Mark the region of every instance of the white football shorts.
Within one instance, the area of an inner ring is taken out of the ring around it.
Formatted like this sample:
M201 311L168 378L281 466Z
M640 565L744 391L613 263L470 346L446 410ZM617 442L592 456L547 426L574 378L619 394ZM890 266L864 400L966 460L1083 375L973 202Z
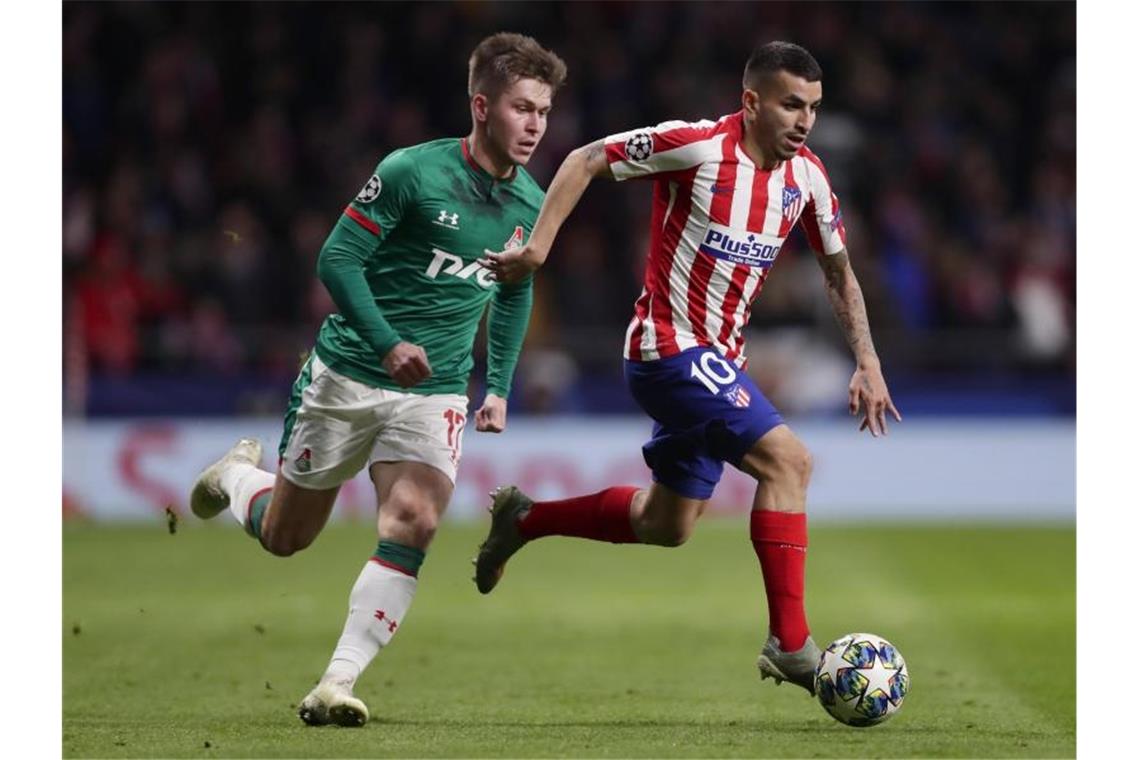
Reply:
M468 398L459 394L425 395L375 388L347 377L326 366L313 352L294 387L294 396L300 391L299 404L292 404L286 416L285 432L280 450L282 475L299 487L321 490L339 486L375 462L421 462L444 472L454 485L461 453L462 434L466 419Z

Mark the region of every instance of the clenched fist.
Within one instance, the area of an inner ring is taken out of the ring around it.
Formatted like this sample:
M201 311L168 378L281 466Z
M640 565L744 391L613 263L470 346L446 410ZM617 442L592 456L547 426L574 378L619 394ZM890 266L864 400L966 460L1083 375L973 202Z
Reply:
M421 346L402 341L393 347L383 359L382 364L384 369L401 387L408 388L417 385L431 376L432 371L425 352Z

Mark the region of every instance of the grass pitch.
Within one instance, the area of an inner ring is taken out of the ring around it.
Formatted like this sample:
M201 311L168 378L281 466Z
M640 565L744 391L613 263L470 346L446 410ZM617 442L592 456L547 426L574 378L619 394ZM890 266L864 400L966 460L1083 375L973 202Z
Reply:
M376 541L370 524L332 524L311 548L286 560L267 555L222 516L216 525L186 525L170 536L164 525L124 527L66 526L63 537L63 756L68 757L556 757L1063 757L1075 755L1075 532L1073 527L813 525L808 567L807 608L815 639L822 645L849 631L869 631L891 638L908 661L913 687L900 714L883 726L855 730L836 723L802 689L760 680L753 663L765 636L766 612L758 563L747 538L746 518L702 521L693 540L681 548L623 547L559 538L532 543L513 560L499 589L486 598L474 591L469 560L485 530L483 524L445 524L423 568L416 602L392 645L382 652L356 688L374 715L364 729L307 728L295 716L295 706L322 672L343 624L349 588Z

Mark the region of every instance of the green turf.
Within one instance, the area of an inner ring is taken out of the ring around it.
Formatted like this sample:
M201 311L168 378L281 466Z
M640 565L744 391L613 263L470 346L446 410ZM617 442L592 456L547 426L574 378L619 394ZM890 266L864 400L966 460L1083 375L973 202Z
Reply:
M761 580L744 519L703 521L691 542L678 549L615 546L550 538L523 549L495 594L483 598L474 590L468 561L483 531L477 525L445 524L423 568L417 600L398 636L357 685L375 718L364 729L306 728L295 717L295 706L321 672L343 624L349 588L375 543L369 525L332 525L311 549L287 559L271 558L232 525L187 526L170 536L164 526L119 528L68 526L63 535L64 756L134 757L531 756L1061 757L1075 755L1075 530L1063 527L814 526L808 573L808 614L820 644L849 631L870 631L890 638L908 660L913 688L900 714L883 726L859 730L836 724L803 690L760 681L753 665L767 624Z

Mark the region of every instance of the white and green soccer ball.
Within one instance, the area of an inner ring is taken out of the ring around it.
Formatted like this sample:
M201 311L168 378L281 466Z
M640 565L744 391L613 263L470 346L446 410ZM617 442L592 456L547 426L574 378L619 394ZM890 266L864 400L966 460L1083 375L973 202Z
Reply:
M899 710L910 687L910 679L906 664L900 652L883 637L867 633L853 633L842 637L828 645L821 655L815 674L815 688L817 697L826 711L837 720L849 726L866 727L884 722Z

